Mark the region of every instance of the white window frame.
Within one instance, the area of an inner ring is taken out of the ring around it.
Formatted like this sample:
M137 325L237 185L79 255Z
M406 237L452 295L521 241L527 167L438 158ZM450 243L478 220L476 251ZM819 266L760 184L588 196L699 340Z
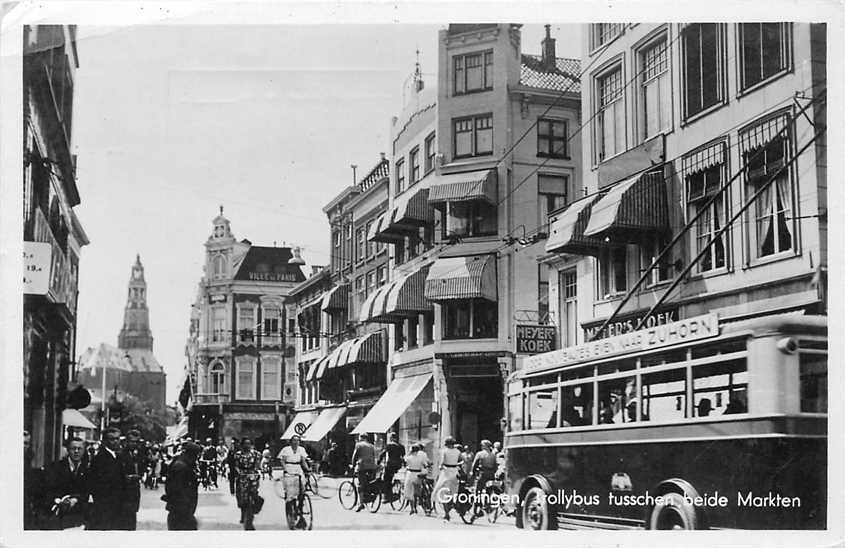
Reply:
M627 150L627 127L625 81L625 73L623 60L618 58L593 76L593 84L594 110L596 119L593 125L594 138L593 143L595 164L599 164ZM602 95L602 82L609 78L617 71L619 75L619 90L617 95L605 104ZM608 124L608 113L612 113L613 147L612 151L605 150L606 139Z
M210 338L213 344L227 343L227 337L226 337L228 330L226 329L227 323L227 307L224 305L213 305L210 310ZM216 323L218 319L222 319L222 329L218 329ZM222 318L216 318L218 310L222 312Z
M216 359L208 366L207 373L207 394L214 395L227 394L228 388L226 369L225 363L221 359ZM217 391L213 390L215 384L213 380L215 375L221 373L221 372L215 370L218 365L222 368L222 380L221 386L217 387Z
M728 102L728 96L726 88L727 74L725 55L726 45L725 47L726 25L721 23L697 23L681 26L679 33L685 33L690 26L704 24L716 24L718 32L717 73L714 77L716 79L718 96L716 101L711 105L702 107L700 111L690 113L688 101L687 62L687 38L682 35L679 40L681 47L679 78L681 82L681 90L682 119L684 123L689 123L719 108ZM699 73L704 69L699 66ZM699 59L703 58L699 52ZM705 80L703 76L701 82Z
M281 356L275 355L262 355L261 362L261 400L281 400L283 392L282 383L283 385L282 372L282 360ZM274 365L276 369L275 374L276 381L275 385L276 395L268 394L266 378L266 368L269 365Z
M235 396L238 400L256 400L256 378L257 360L251 356L239 356L235 358L236 368L235 381L236 385ZM251 368L251 382L249 385L249 395L242 395L242 389L243 385L241 381L241 375L242 369L248 364Z
M218 253L213 256L212 261L212 275L214 279L221 279L225 278L227 273L226 256L222 253Z
M638 133L641 143L657 135L671 131L673 124L672 64L672 57L669 42L668 31L665 27L636 50L639 83L638 92L637 118L639 125ZM646 64L646 54L660 47L662 43L665 68L651 75ZM658 107L658 120L657 127L651 129L648 124L648 106L647 95L650 89L656 87L656 91Z
M278 303L263 303L261 306L261 327L262 345L273 344L281 344L283 326L282 325L282 305ZM275 335L271 335L267 330L266 332L265 323L268 318L268 310L273 310L279 314L275 317L278 321L278 330Z
M596 258L596 271L597 279L596 284L598 301L610 300L622 295L628 290L631 281L630 279L628 265L629 259L627 245L623 245L618 248L614 247L600 250L600 256ZM616 288L614 270L615 259L614 252L619 252L619 248L624 251L625 259L625 277L626 281L625 288ZM607 275L607 283L603 280Z
M253 303L244 302L236 304L237 316L237 325L236 327L237 343L240 344L255 346L258 335L258 329L256 329L258 312L258 306ZM241 312L246 310L251 310L252 314L253 322L251 326L247 327L242 324ZM253 333L252 341L246 341L241 338L241 332L245 329L251 329Z

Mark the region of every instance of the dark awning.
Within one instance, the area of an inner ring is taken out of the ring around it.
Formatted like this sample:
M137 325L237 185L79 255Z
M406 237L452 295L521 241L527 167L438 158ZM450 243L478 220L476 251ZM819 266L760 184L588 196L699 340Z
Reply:
M322 311L327 312L338 310L345 310L348 306L349 288L350 284L339 284L333 288L323 296L321 306Z
M429 265L412 273L401 275L395 280L381 287L366 299L360 313L359 321L364 322L395 323L431 310L431 304L426 300L424 290L426 277L429 270Z
M496 256L491 254L466 257L441 258L436 261L430 269L425 282L425 298L434 301L481 298L496 302L497 295Z
M384 349L382 342L382 332L378 331L356 338L345 341L332 351L326 359L326 369L342 367L349 365L362 364L374 364L385 363Z
M668 211L665 185L662 170L634 176L615 185L593 206L584 235L605 238L612 243L640 241L645 236L666 232L668 228Z
M434 204L438 203L479 200L484 200L492 204L497 204L497 169L493 169L451 174L438 176L431 188L428 199L430 203Z
M395 201L394 205L385 214L373 235L377 239L373 241L395 241L402 238L409 233L416 233L421 226L434 224L434 211L429 201L429 188L410 189Z
M405 235L385 230L385 229L390 223L390 216L392 212L389 210L377 218L370 227L367 236L368 241L371 241L385 243L396 243L402 241Z
M550 234L545 246L546 252L563 253L570 253L580 255L597 255L600 248L606 245L601 238L584 236L584 231L590 218L592 206L602 198L598 195L593 195L581 199L571 204L563 211L550 217Z

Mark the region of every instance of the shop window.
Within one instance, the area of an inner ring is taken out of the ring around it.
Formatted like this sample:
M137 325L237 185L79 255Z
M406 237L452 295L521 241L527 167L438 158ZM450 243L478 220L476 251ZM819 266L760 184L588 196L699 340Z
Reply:
M497 303L481 299L452 301L443 304L444 316L444 339L493 338L498 337L498 308Z
M684 117L688 119L725 101L725 79L723 33L724 25L713 23L688 24L682 31L683 35L682 41Z
M773 77L790 68L791 64L791 23L745 23L738 25L738 40L740 49L741 77L740 89L745 90Z

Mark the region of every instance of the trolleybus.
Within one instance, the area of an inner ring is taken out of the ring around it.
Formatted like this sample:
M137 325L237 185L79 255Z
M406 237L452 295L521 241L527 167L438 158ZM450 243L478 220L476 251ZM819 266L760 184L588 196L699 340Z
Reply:
M822 529L826 528L827 462L827 325L825 316L786 314L722 323L712 314L526 358L524 367L509 378L506 444L508 497L518 505L517 527L532 529L587 528L705 529L710 528L776 529Z

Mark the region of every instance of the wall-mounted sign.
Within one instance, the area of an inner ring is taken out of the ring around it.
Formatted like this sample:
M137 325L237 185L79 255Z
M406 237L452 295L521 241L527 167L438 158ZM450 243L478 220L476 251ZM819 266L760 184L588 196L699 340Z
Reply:
M621 316L618 320L611 323L604 329L598 338L600 339L625 334L633 331L645 314L644 312L638 314ZM660 325L666 325L673 322L678 321L678 306L672 308L663 310L648 317L642 328L651 328ZM592 340L604 321L599 321L584 324L584 330L585 340Z
M24 241L23 256L24 271L23 276L24 294L46 295L49 290L52 247L49 243Z
M551 351L555 349L555 339L556 331L554 326L544 325L516 325L516 353L537 354Z
M251 281L262 281L281 282L288 281L293 282L297 281L296 275L294 273L286 272L281 273L273 272L248 272L248 279Z
M714 313L698 316L621 335L598 340L526 358L524 364L525 370L537 369L558 366L615 355L659 348L675 344L714 337L719 334L718 316Z
M209 295L209 302L213 304L214 303L226 302L227 298L227 295L223 294L219 294L217 295Z

